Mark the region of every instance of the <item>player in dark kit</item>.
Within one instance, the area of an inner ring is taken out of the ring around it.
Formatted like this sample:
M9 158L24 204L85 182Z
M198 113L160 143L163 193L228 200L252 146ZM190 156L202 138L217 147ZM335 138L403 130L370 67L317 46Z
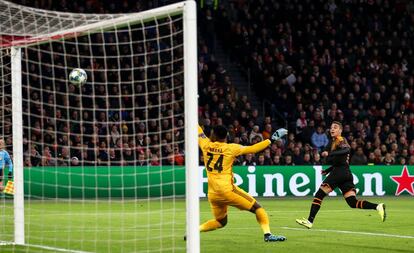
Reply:
M370 209L377 210L380 216L382 221L385 221L386 215L384 203L376 204L363 200L357 200L355 186L353 182L353 177L349 167L349 161L350 147L346 139L341 136L342 130L342 125L340 122L334 121L331 126L330 131L332 139L321 156L326 157L326 163L332 165L326 170L322 170L323 175L329 174L323 182L314 197L311 207L308 219L304 218L296 219L297 223L309 229L312 228L315 217L319 210L323 199L338 186L346 201L351 208Z

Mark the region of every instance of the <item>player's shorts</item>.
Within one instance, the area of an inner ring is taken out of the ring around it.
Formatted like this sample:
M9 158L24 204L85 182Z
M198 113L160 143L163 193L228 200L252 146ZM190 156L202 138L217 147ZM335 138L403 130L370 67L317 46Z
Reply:
M353 177L351 172L349 168L341 167L337 167L339 168L334 168L325 179L322 184L323 185L327 185L333 190L337 187L341 190L342 194L344 194L351 190L355 191L355 186L353 182Z
M3 169L0 169L0 181L3 181L3 177L4 179L3 174Z
M240 188L234 185L232 191L227 192L218 194L216 193L208 193L208 197L213 214L216 220L221 220L227 216L227 212L228 206L232 206L237 208L241 210L249 210L252 208L256 201L252 196Z

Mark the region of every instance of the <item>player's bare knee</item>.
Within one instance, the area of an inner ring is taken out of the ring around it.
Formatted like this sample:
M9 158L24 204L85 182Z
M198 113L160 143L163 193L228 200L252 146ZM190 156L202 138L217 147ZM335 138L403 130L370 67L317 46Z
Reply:
M356 196L356 192L355 189L352 189L348 191L343 194L343 195L345 199L352 196Z
M228 220L227 215L225 217L219 220L216 220L223 226L221 227L225 227L227 223Z
M320 187L320 189L326 193L326 194L330 194L328 193L332 192L332 188L327 184L325 183L326 184L322 184Z

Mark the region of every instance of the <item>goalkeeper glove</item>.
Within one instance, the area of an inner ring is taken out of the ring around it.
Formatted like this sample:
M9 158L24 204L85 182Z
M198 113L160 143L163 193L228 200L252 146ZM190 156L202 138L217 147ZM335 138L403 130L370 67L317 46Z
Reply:
M271 139L274 141L276 141L280 139L286 135L288 131L289 130L283 129L285 128L281 128L277 130L276 130L274 134L272 135Z
M12 172L9 172L8 175L8 179L11 180L13 179L13 176Z

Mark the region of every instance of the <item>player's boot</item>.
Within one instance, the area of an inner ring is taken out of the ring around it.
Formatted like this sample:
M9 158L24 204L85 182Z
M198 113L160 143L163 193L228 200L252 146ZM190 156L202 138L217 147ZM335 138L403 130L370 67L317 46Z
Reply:
M304 218L300 218L302 219L296 219L296 221L298 224L303 226L309 229L312 228L313 224L314 223L311 223L308 219Z
M382 221L384 222L386 218L386 207L384 203L381 203L377 205L376 209L378 212L380 216Z
M271 234L267 234L265 235L264 236L264 241L267 242L274 242L283 241L287 240L287 238L283 236L280 236Z

